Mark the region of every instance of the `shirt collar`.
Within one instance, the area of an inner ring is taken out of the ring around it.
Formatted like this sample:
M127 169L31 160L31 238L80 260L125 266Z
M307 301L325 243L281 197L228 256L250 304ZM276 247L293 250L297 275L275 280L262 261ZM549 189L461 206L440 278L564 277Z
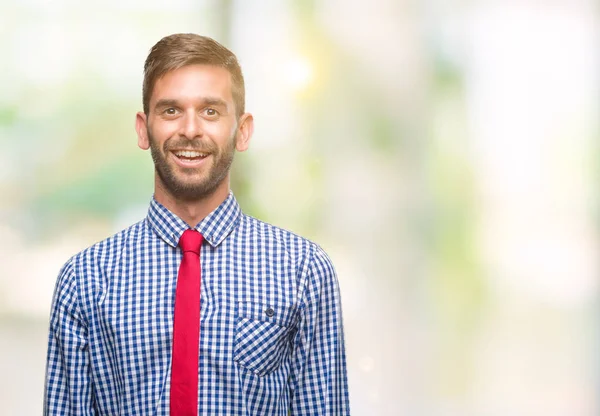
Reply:
M230 233L238 225L241 213L241 209L231 190L228 197L214 210L193 228L200 232L208 243L214 247L218 246ZM190 228L188 224L157 201L153 195L148 212L147 219L150 226L157 235L168 244L176 248L180 238L184 231Z

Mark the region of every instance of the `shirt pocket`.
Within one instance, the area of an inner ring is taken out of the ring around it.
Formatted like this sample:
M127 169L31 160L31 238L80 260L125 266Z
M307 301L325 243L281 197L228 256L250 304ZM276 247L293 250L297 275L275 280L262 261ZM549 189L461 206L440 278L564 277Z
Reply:
M234 361L244 368L259 376L265 376L278 369L283 359L290 347L290 335L293 322L292 310L290 307L272 306L266 304L253 302L239 302L238 306L234 345Z

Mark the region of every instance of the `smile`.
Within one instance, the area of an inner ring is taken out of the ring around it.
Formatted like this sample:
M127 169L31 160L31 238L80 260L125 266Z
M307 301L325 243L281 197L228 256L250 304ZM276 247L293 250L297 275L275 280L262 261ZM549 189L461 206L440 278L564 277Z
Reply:
M207 156L209 154L196 151L186 150L179 150L177 151L173 151L173 152L177 157L187 159L192 159L203 158Z
M177 164L183 167L195 167L200 166L205 159L209 156L209 153L206 153L193 150L175 150L171 151Z

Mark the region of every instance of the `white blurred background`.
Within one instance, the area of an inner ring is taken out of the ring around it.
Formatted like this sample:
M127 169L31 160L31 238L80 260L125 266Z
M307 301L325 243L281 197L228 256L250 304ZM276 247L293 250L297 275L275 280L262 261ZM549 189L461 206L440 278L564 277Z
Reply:
M357 0L166 1L112 0L79 2L71 0L0 0L0 293L0 415L41 415L49 305L58 269L73 254L144 217L152 192L153 169L150 155L138 150L133 127L135 112L141 109L142 64L151 46L166 34L193 32L211 36L232 49L240 59L247 83L247 109L254 113L257 127L250 151L237 156L232 188L246 212L320 242L335 262L342 290L353 415L486 415L595 415L599 414L598 239L600 154L598 144L599 52L599 6L590 0L519 1Z

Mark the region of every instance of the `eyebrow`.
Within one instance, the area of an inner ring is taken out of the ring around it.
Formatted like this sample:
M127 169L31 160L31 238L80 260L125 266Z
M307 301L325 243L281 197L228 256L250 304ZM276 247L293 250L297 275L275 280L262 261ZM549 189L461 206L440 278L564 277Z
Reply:
M212 106L218 106L222 107L227 108L227 103L223 100L219 98L215 97L206 97L202 99L202 105L207 106L207 105ZM156 104L155 108L158 109L166 107L176 107L180 106L179 102L175 99L160 99Z

